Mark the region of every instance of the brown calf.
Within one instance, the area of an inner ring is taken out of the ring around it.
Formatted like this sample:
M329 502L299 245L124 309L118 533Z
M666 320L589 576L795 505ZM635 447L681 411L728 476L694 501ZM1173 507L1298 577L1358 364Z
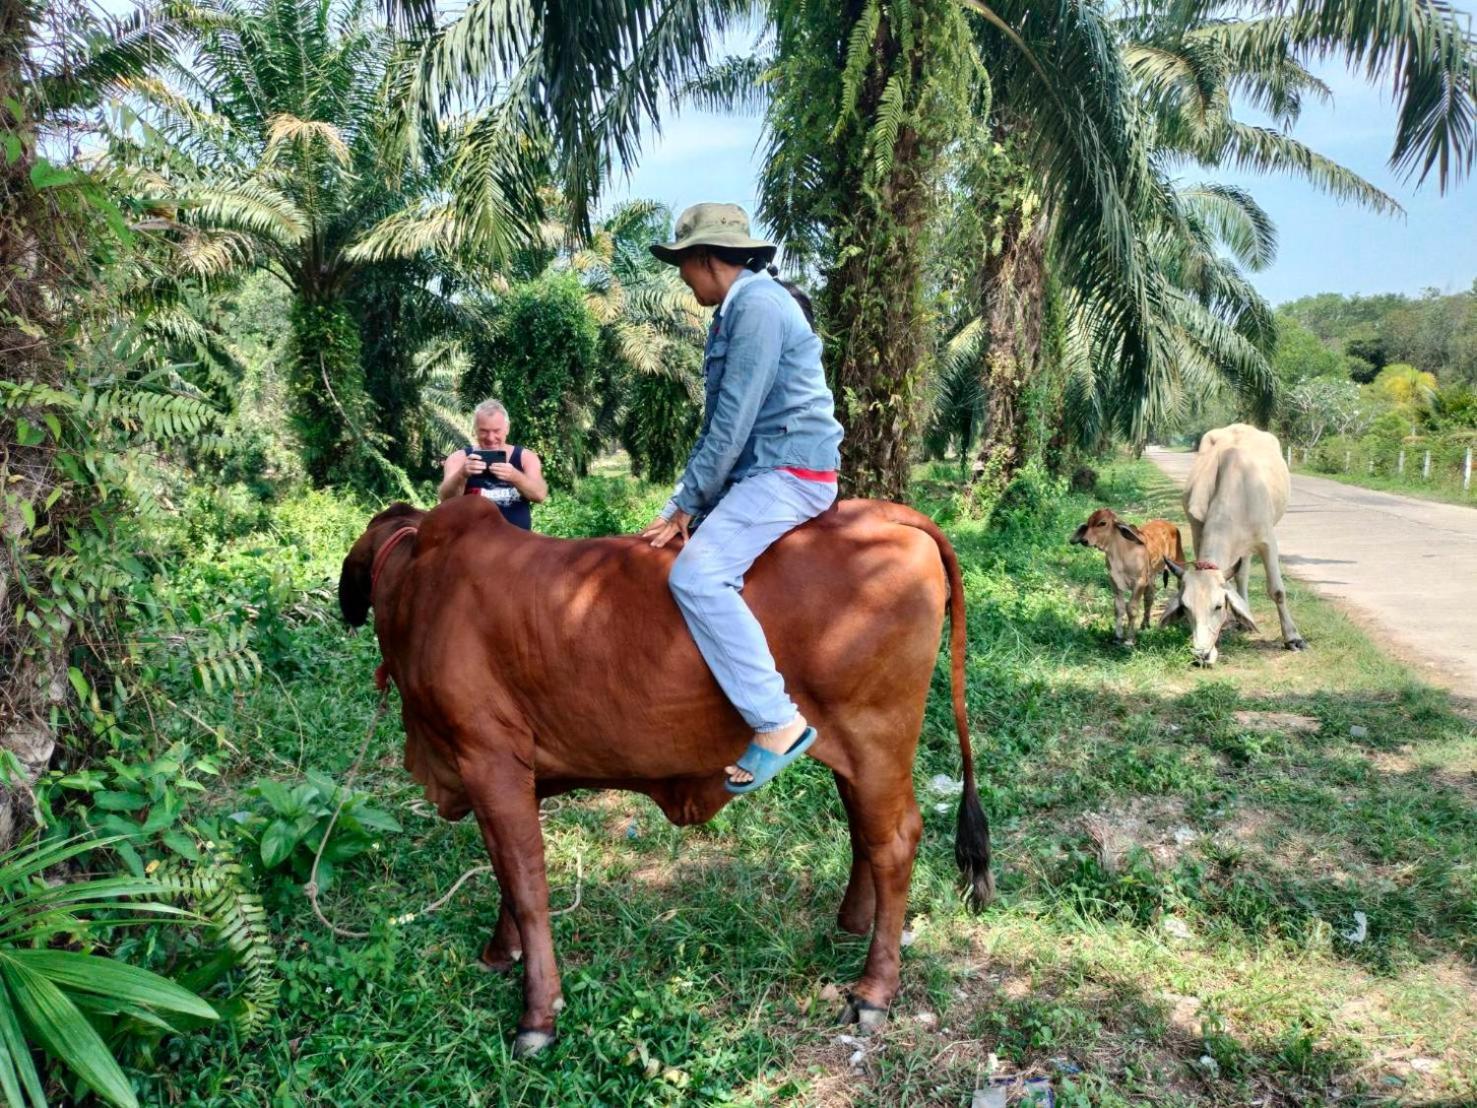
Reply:
M1122 520L1109 508L1099 508L1072 535L1071 543L1090 546L1104 552L1114 592L1115 612L1115 639L1133 647L1136 636L1133 613L1142 598L1142 627L1148 627L1156 590L1154 577L1163 572L1166 585L1169 571L1165 563L1167 557L1182 565L1184 556L1179 528L1166 520L1156 519L1137 527Z

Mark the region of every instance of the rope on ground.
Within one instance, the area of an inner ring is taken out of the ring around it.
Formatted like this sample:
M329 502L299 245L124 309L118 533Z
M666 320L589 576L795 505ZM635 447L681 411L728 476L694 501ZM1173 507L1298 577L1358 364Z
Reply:
M319 867L323 853L338 819L351 793L351 785L358 773L373 736L388 707L388 687L381 691L380 700L357 755L347 775L336 807L318 846L310 873L310 878L304 889L314 913L322 924L339 937L353 939L369 938L369 932L358 932L339 927L328 920L322 911L318 899L320 890L317 881Z
M357 776L374 734L387 709L388 703L388 687L382 691L379 703L357 755L345 779L339 800L315 854L309 880L304 889L316 918L332 933L342 938L361 939L371 937L369 932L354 931L337 926L324 915L318 900L320 889L317 882L319 864L336 822L351 794L351 786ZM467 881L478 875L493 872L492 865L482 864L463 872L445 894L418 911L391 918L391 924L403 924L443 908ZM581 905L583 880L582 854L576 853L576 884L573 902L566 907L548 912L551 917L563 915L575 910ZM551 798L552 807L539 813L540 823L547 816L558 812L563 806L562 802Z

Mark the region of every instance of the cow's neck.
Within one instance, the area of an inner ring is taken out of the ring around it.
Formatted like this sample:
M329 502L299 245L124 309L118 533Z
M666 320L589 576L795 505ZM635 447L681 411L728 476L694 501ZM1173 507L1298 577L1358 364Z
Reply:
M382 601L393 595L398 586L400 577L403 573L411 557L414 544L414 535L399 542L395 548L389 551L379 569L378 576L373 578L371 584L371 605L377 598Z
M1223 570L1229 572L1230 568L1244 553L1244 544L1237 542L1238 536L1230 529L1220 529L1207 525L1201 536L1201 545L1195 551L1195 560L1214 563Z

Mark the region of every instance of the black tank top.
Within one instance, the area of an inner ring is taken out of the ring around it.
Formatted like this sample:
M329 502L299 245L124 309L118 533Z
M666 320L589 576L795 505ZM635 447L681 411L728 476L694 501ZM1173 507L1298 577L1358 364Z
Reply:
M480 495L490 500L499 508L505 520L525 530L531 530L531 504L512 483L493 477L488 471L468 477L465 490L466 495ZM524 449L520 446L515 446L508 461L518 472L523 472L522 459ZM470 456L475 452L475 448L468 446L463 451Z

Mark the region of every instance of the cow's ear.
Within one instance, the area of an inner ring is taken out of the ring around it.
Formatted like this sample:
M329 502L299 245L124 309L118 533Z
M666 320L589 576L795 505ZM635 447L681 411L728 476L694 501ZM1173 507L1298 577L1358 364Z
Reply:
M1158 620L1158 625L1162 627L1182 619L1185 611L1180 595L1177 593L1170 601L1167 607Z
M1069 541L1072 544L1085 544L1085 537L1088 525L1084 523L1077 528Z
M1254 634L1260 633L1247 603L1240 595L1235 588L1229 587L1226 590L1226 599L1234 615L1244 628Z
M344 560L341 570L338 592L341 613L350 627L361 627L367 619L370 606L371 572L374 548L372 528L357 540Z
M1142 537L1138 531L1129 524L1119 521L1116 526L1120 534L1125 538L1140 545L1145 545Z

